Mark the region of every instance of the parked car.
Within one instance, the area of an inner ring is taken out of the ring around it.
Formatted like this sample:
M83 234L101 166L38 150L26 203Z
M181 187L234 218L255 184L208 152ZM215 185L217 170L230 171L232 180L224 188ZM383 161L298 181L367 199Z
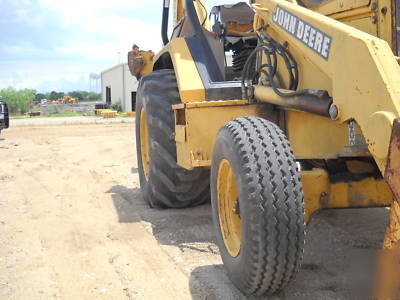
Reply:
M0 132L1 134L1 130L9 128L9 113L7 103L1 101L1 98L0 101Z

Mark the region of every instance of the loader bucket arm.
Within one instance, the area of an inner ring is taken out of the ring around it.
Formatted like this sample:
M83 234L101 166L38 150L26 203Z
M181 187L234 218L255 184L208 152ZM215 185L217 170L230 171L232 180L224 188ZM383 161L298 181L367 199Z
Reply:
M300 6L291 1L275 0L257 0L253 7L257 11L254 24L255 29L265 28L266 32L276 40L281 43L287 42L289 49L296 49L307 63L313 65L330 79L330 87L328 91L338 112L333 121L343 123L352 120L356 121L361 129L369 150L382 174L392 191L394 200L390 215L390 223L387 230L384 242L384 249L397 249L390 268L397 274L390 277L392 281L391 294L376 298L381 299L399 299L400 295L400 70L398 59L394 54L387 42L349 26ZM302 86L302 88L322 88L318 86ZM386 276L390 276L388 270L384 268Z
M385 172L389 146L394 120L400 116L400 68L392 51L387 42L349 26L300 6L283 0L258 0L254 7L257 12L254 27L259 28L264 24L268 24L267 34L283 42L287 41L290 47L296 48L301 51L308 63L312 64L329 78L331 89L327 91L333 99L333 103L339 111L335 122L341 123L351 120L355 120L361 128L369 149L383 176ZM308 39L313 31L313 41ZM321 88L316 86L302 88Z

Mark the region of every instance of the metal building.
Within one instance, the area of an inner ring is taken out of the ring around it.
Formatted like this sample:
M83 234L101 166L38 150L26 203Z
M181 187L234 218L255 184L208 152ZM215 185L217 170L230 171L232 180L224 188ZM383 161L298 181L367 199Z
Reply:
M115 66L102 72L101 77L102 101L108 105L120 103L121 107L124 112L135 111L136 96L136 92L138 83L135 77L131 75L127 63L123 63Z

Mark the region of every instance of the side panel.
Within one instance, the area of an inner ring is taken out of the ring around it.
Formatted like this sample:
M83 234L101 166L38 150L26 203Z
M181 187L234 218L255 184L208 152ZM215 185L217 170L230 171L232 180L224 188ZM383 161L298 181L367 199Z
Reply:
M311 9L315 10L322 14L327 15L331 15L340 12L344 12L353 10L368 6L370 4L371 0L353 0L351 1L326 1L324 2L320 5L315 7L311 7ZM310 1L306 0L306 4Z
M337 158L341 152L343 152L348 144L348 127L346 123L338 124L327 118L303 112L295 111L286 111L287 128L287 135L291 143L295 155L297 159L314 158Z
M343 22L346 24L361 30L369 34L377 36L378 32L378 30L377 26L372 23L370 17L363 17L365 18L360 18L354 19L347 21Z
M226 101L214 101L180 104L174 106L176 126L175 127L175 138L177 146L177 161L179 165L187 169L191 169L195 167L210 166L216 136L221 127L229 121L240 117L249 116L259 116L270 120L276 123L278 122L278 115L271 110L266 109L270 105L260 104L248 104L248 100L230 100Z
M248 116L258 116L272 121L280 126L286 133L291 143L296 159L332 159L340 157L370 156L367 146L363 138L359 127L354 122L338 124L327 118L292 110L284 112L275 109L269 104L251 104L246 100L228 100L226 101L218 101L196 102L175 105L173 109L175 114L175 138L177 145L177 160L179 165L187 169L211 165L211 158L216 136L220 128L229 121L239 117Z

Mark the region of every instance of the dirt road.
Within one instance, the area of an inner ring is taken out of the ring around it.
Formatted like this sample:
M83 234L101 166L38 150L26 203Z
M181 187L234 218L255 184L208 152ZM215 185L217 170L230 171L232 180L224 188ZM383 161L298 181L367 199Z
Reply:
M104 123L104 124L36 126L15 126L3 132L0 140L0 299L233 299L245 299L231 284L222 266L215 243L209 205L183 210L152 210L143 202L139 189L133 127L133 123ZM364 286L371 275L371 267L376 250L379 249L385 228L387 211L383 209L365 209L361 210L336 210L319 213L308 226L307 241L303 267L295 282L284 292L271 299L351 299L355 290Z

